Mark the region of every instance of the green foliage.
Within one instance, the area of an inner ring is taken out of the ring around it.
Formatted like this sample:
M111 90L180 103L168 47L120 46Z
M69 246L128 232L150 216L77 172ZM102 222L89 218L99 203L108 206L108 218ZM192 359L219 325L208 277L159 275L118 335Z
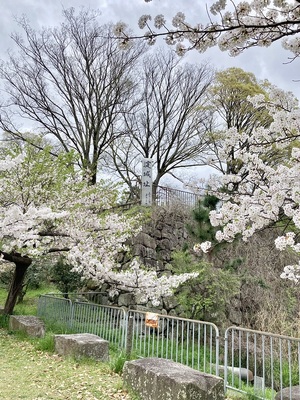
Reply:
M14 266L12 267L10 267L14 264L2 263L1 262L0 273L0 287L3 288L7 289L8 288L13 276L13 272Z
M38 289L43 285L49 283L49 269L45 268L44 264L33 262L30 266L27 271L26 278L26 284L27 288L34 289Z
M189 224L187 228L194 238L200 242L209 241L213 244L208 256L209 262L204 261L204 257L197 257L189 251L186 245L184 250L173 253L172 267L175 273L183 273L198 272L198 277L188 281L188 283L181 286L176 296L186 317L220 323L224 320L225 314L225 306L239 291L240 285L240 281L236 274L236 269L241 264L242 259L229 260L219 268L214 267L213 262L213 258L224 245L217 242L215 238L216 228L211 225L209 217L210 212L216 209L219 199L211 195L206 195L203 199L198 202L198 206L193 211L193 222Z
M210 219L210 211L216 210L219 200L216 196L207 194L199 201L197 207L192 211L192 215L193 221L186 226L191 235L199 242L210 241L212 244L211 248L209 252L209 259L211 262L211 256L217 254L228 243L222 242L218 242L215 237L216 233L219 228L212 226ZM224 266L225 267L234 266L234 268L241 263L242 259L241 260L240 256L238 260L228 260Z
M194 222L193 224L189 224L187 227L190 233L200 241L211 241L211 242L215 241L215 237L216 229L211 225L209 217L209 213L216 208L218 201L219 201L217 197L210 195L206 195L203 200L199 200L197 208L193 209L192 215Z
M262 83L257 81L255 75L238 68L233 67L216 73L215 81L210 90L212 97L212 106L218 113L225 123L227 128L235 127L240 131L253 129L253 126L261 125L265 126L269 124L271 120L269 115L264 108L260 109L255 108L252 103L248 100L248 96L254 96L258 94L263 94L267 99L267 89L269 85L267 81Z
M110 355L110 367L112 371L116 373L121 375L123 370L124 365L126 361L130 360L130 357L127 356L125 352L118 350L112 355Z
M234 259L231 259L225 262L223 266L224 269L232 271L232 272L237 271L239 266L243 263L244 259L242 257L238 257Z
M22 286L22 290L18 297L18 303L22 303L24 297L29 289L38 289L48 284L49 284L49 268L45 268L45 265L41 264L42 263L33 262L28 269ZM14 272L15 265L13 264L4 265L0 272L0 287L6 290L8 290L12 280ZM5 301L5 299L0 299L0 303Z
M220 323L224 320L226 303L238 293L240 285L240 281L232 270L226 269L215 268L209 263L197 260L188 252L181 251L173 254L173 259L172 264L173 268L176 273L191 272L199 272L198 277L189 280L187 284L182 285L176 295L177 298L185 315L190 318Z
M47 332L44 337L39 339L40 340L36 340L34 344L36 349L36 350L41 351L49 352L50 353L54 353L55 347L54 336L52 332Z
M8 329L9 323L9 316L7 315L0 315L0 328L3 328Z
M28 269L22 286L22 290L19 295L18 298L18 303L22 303L24 298L24 297L29 289L39 289L48 284L49 284L50 278L49 272L49 268L46 268L45 265L38 262L33 262Z
M64 258L61 257L54 265L51 270L51 279L54 284L61 292L66 294L68 293L75 292L82 288L83 284L82 277L79 273L72 271L73 266L72 266L65 262Z
M267 388L263 391L258 390L253 387L248 386L246 383L242 382L238 382L238 379L236 382L236 387L239 387L238 391L235 391L231 389L227 390L227 392L226 399L231 400L259 400L257 399L273 400L276 394L276 393L273 389ZM245 393L238 392L241 391Z

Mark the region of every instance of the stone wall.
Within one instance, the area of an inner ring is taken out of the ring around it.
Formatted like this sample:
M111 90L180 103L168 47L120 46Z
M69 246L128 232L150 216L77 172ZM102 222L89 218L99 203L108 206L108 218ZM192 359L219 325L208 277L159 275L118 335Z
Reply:
M174 206L170 207L156 207L152 209L151 220L144 224L142 231L135 237L130 245L132 254L140 259L142 263L148 267L153 268L159 275L171 273L171 267L170 263L173 251L179 250L190 240L186 226L187 223L190 218L190 209L182 207L182 205L178 205L178 207ZM151 303L143 302L139 296L135 296L131 293L121 293L117 296L109 297L109 290L110 288L108 284L104 284L101 288L96 289L104 293L100 298L100 302L105 305L116 305L122 307L150 311L165 314L176 314L175 309L178 305L173 297L164 299L158 308L154 308ZM120 254L120 263L124 265L128 259L128 254Z
M133 241L133 254L139 257L144 264L154 268L159 272L164 272L169 269L168 263L170 262L173 250L181 249L186 242L189 241L189 236L186 227L190 214L188 210L158 207L153 210L151 221L147 224L144 225L143 230Z

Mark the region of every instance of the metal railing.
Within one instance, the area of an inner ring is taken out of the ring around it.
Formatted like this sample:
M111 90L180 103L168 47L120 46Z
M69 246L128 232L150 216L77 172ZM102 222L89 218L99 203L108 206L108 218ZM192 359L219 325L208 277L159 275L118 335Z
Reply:
M165 206L176 205L180 204L188 207L193 208L197 206L198 202L201 198L201 196L194 193L162 186L153 186L154 196L154 201L157 206Z
M44 295L39 297L38 308L37 312L40 317L46 319L48 321L67 328L71 328L72 320L72 307L73 305L71 300L60 296L56 296L51 294L49 295Z
M281 400L286 399L292 400L292 387L300 385L300 338L296 338L232 326L226 329L224 337L219 337L219 331L216 325L208 322L193 320L134 310L127 310L117 307L100 305L90 300L91 296L86 294L65 299L59 295L40 295L38 306L38 315L47 321L56 323L74 332L94 333L116 345L128 354L138 357L158 357L172 360L189 366L200 371L224 377L224 391L231 390L243 393L251 394L252 398L274 400L277 393L285 389L287 394L275 398ZM98 293L93 300L98 302L100 298Z
M203 196L198 194L186 191L163 186L157 185L153 185L152 190L152 205L163 206L182 205L191 208L197 207L198 202ZM141 186L136 186L124 204L118 206L124 208L129 208L141 203Z
M277 392L285 388L290 399L292 399L292 387L300 385L300 338L296 338L232 326L227 329L225 333L225 348L224 359L226 363L224 370L224 381L227 388L237 391L246 392L246 388L252 388L254 396L258 399L274 399Z
M52 295L44 295L40 296L38 304L38 316L53 324L62 326L73 332L83 333L90 333L98 335L111 343L123 348L126 346L127 316L124 309L117 307L100 305L100 304L78 300L66 299L58 295L50 294Z
M219 374L218 366L219 342L219 332L217 327L212 323L181 318L158 314L155 314L156 321L147 325L147 317L148 313L140 311L128 310L127 353L133 353L139 357L156 357L168 359L184 364L200 371L217 375Z

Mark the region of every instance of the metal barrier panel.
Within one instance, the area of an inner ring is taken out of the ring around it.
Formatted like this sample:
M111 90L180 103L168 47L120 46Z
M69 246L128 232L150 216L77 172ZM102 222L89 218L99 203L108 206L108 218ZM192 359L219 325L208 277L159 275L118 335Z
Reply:
M224 366L220 366L220 370L224 372L224 379L225 389L230 389L244 393L250 393L254 398L261 399L275 399L276 393L287 387L289 394L289 399L292 400L292 386L300 385L300 339L291 337L252 330L232 326L227 329L225 333Z
M219 332L217 327L212 323L186 319L164 315L154 314L158 321L147 322L148 313L139 311L129 310L128 315L127 344L126 349L127 353L131 353L138 357L158 357L172 360L184 364L200 371L219 376Z
M78 301L73 302L69 299L66 299L60 295L43 295L39 297L38 308L38 315L50 322L54 322L77 333L92 333L97 335L115 345L124 348L126 341L127 319L127 315L122 308L101 305L93 303Z
M50 322L63 326L70 329L72 322L72 302L68 299L61 297L57 297L50 295L40 295L38 302L38 308L37 312L38 316L45 319Z
M72 329L77 332L81 332L92 333L97 335L113 344L117 345L119 347L124 348L125 344L126 331L127 327L127 315L123 309L118 307L108 306L83 302L73 302L73 314Z
M38 315L46 320L67 328L75 332L84 332L96 334L136 357L158 357L172 360L189 366L200 371L224 377L224 390L230 389L236 391L249 394L252 398L273 400L278 392L285 388L289 394L289 399L292 400L292 387L300 385L300 338L296 338L232 326L226 330L224 340L221 347L218 327L212 323L132 310L125 312L123 308L101 305L84 301L72 301L61 296L52 294L40 296L38 304ZM223 365L219 365L219 360L224 360ZM282 396L276 397L282 400Z

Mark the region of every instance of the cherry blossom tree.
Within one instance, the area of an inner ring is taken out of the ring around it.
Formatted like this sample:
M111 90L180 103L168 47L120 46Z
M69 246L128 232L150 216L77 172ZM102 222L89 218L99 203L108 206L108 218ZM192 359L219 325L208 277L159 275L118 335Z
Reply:
M284 107L284 103L291 105L291 98L286 93L286 101L276 91L267 102L263 95L258 95L250 99L255 107L266 107L272 119L272 123L267 127L259 126L251 132L239 131L234 127L228 130L224 136L223 156L225 160L233 146L240 168L236 173L215 176L209 183L210 189L221 201L220 209L210 212L210 219L213 226L220 227L216 234L216 240L221 241L233 241L235 237L240 236L246 241L256 232L272 226L283 227L284 235L277 238L275 243L277 248L283 250L288 247L300 254L299 234L300 230L300 152L299 148L300 128L300 111L297 105L298 100L294 99L294 107L288 109ZM297 281L300 276L300 265L286 266L282 277ZM209 250L209 246L202 245L201 249L205 252ZM282 157L273 158L274 152ZM240 147L241 141L248 145Z
M225 161L233 147L240 167L235 174L218 175L210 183L211 190L222 200L220 210L211 212L210 217L213 225L222 227L215 236L219 240L231 241L239 234L245 241L258 231L274 225L282 224L285 234L276 240L277 249L289 248L300 254L299 234L300 230L300 188L299 184L300 164L299 138L300 132L300 111L295 103L291 105L291 99L275 91L267 102L262 95L257 95L251 100L256 108L265 106L273 120L270 125L256 127L250 134L245 131L239 132L236 127L231 127L224 135L223 157ZM216 46L234 56L249 48L257 46L267 47L280 40L284 49L291 51L290 62L300 57L300 0L266 0L236 1L217 0L207 11L207 18L195 25L189 22L182 12L177 13L170 24L163 15L157 15L152 22L152 15L142 15L139 21L139 28L148 30L141 35L152 45L158 37L163 37L167 44L175 46L178 54L183 55L187 50L195 49L200 52L204 52L209 48ZM298 282L300 278L300 264L285 267L282 277ZM120 23L115 26L115 33L121 39L123 47L127 45L133 37L128 34L124 24ZM205 252L209 250L209 243L196 247ZM274 149L280 157L274 158ZM241 142L247 145L241 146Z
M177 13L169 23L163 14L154 16L148 15L141 16L139 20L139 27L146 30L141 36L145 38L149 44L153 45L158 37L163 37L167 44L175 46L178 54L182 55L190 49L195 49L200 52L204 52L209 48L217 46L223 51L227 51L234 56L239 54L245 49L257 46L268 46L281 39L283 47L292 53L291 61L300 56L300 39L297 35L300 31L300 5L298 0L266 0L238 1L217 0L207 12L207 16L203 15L203 20L196 25L189 22L183 12ZM122 45L126 46L133 37L127 33L125 23L118 23L115 27L115 34L122 39ZM148 2L152 0L144 0Z
M15 271L3 312L7 314L12 313L27 270L35 259L42 258L51 253L64 254L68 262L74 266L74 271L80 272L85 279L92 280L99 284L109 282L114 291L125 290L137 293L157 304L162 295L166 296L172 293L172 289L190 277L188 274L170 277L158 277L155 272L149 271L134 259L125 271L117 261L117 256L125 247L124 243L140 230L140 216L131 217L110 210L115 203L119 192L112 184L102 181L92 186L73 168L74 162L72 153L64 153L55 158L51 154L51 148L47 147L42 151L38 151L28 144L25 148L18 146L0 151L0 254L2 258L15 264Z

